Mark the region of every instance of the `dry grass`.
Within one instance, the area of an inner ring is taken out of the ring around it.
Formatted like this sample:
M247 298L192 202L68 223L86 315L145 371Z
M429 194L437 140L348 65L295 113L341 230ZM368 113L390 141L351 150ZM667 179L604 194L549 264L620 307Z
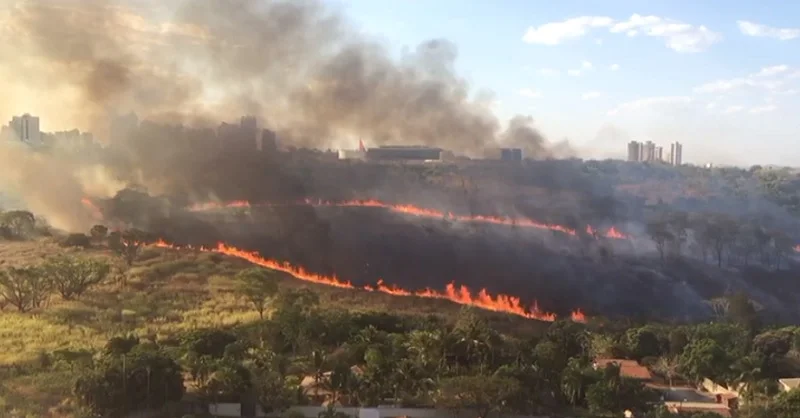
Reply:
M235 293L232 277L239 271L250 266L247 262L218 254L147 248L130 269L106 249L77 250L86 256L106 258L115 264L120 274L83 295L78 301L64 301L54 294L45 308L31 313L21 314L7 307L0 312L0 371L15 365L36 364L42 354L61 349L100 349L111 336L127 333L165 338L183 331L229 325L243 325L258 320L258 313ZM68 396L74 377L74 372L41 371L0 379L0 416L14 408L21 409L35 416L60 416L48 411ZM311 287L320 294L323 309L335 308L360 311L377 310L399 313L442 314L453 318L460 307L447 301L400 297L307 284L282 273L281 288ZM48 256L67 251L52 241L32 242L0 242L0 262L6 265L22 265L39 263ZM489 314L497 328L541 328L541 324L505 315Z

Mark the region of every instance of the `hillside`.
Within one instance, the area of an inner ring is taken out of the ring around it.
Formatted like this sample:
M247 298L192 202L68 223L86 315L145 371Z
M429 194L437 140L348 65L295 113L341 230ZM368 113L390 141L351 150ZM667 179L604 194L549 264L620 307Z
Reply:
M49 367L54 352L91 353L101 349L110 338L131 333L156 340L169 340L198 329L241 328L258 321L259 316L247 300L236 292L234 275L252 265L238 258L211 253L150 247L143 250L131 267L127 267L121 259L104 247L81 250L62 248L53 238L27 242L0 241L0 262L6 267L33 265L57 254L68 253L86 257L106 260L114 265L114 270L107 281L91 289L77 300L67 301L53 294L43 307L27 313L19 313L6 304L0 314L0 410L21 409L39 417L69 396L75 378L81 369ZM385 294L335 288L301 282L286 274L280 274L280 289L310 288L319 295L322 309L332 312L343 310L354 312L390 312L415 316L433 315L452 322L459 311L459 305L442 300L395 296ZM539 334L545 325L540 322L507 315L485 312L484 316L498 329L513 329L515 333Z

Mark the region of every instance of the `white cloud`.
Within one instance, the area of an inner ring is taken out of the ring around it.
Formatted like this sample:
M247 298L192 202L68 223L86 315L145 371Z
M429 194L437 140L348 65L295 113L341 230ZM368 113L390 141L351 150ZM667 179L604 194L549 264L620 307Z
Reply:
M589 32L592 28L607 27L613 23L612 19L608 17L590 16L583 16L570 19L560 22L555 22L547 23L538 27L529 27L523 37L523 41L532 44L556 45L566 40L580 38Z
M746 87L765 89L776 93L785 84L785 80L779 78L790 69L785 65L774 65L776 66L765 67L757 72L745 76L728 79L717 80L703 84L693 90L698 93L720 93L735 90Z
M544 76L558 76L560 73L560 71L555 69L547 68L543 68L539 70L539 73Z
M603 40L598 38L596 39L595 39L594 43L597 45L603 45Z
M711 110L715 108L716 108L717 104L716 102L710 102L706 105L706 109Z
M790 40L800 37L800 28L777 28L748 21L739 20L737 24L742 34L754 37L765 37L783 41Z
M620 65L615 63L615 64L610 65L609 68L612 71L618 71L620 69Z
M585 93L581 96L582 100L590 100L598 98L602 95L602 93L595 91L591 91Z
M629 19L622 21L616 21L606 16L584 16L568 19L564 21L547 23L538 27L529 27L522 39L527 43L547 45L557 45L567 40L580 38L586 35L593 29L606 28L612 33L624 33L632 37L641 34L646 36L663 38L667 47L681 53L698 52L706 49L723 38L720 34L712 31L703 25L697 26L666 18L633 14Z
M569 70L567 71L568 75L577 77L581 75L581 70L575 69L571 70Z
M581 66L584 69L591 69L593 68L593 64L591 62L587 61L583 60L585 61L582 61Z
M790 68L786 65L774 65L776 66L767 67L763 68L757 73L752 76L758 77L773 76L785 72Z
M743 109L744 111L744 106L736 105L732 105L734 106L728 106L724 111L724 113L729 114L741 112Z
M629 36L636 36L641 33L647 36L663 38L667 47L681 53L699 52L722 40L721 34L712 31L703 25L695 26L675 20L654 16L642 16L634 13L627 21L617 23L610 29L612 33L624 32Z
M765 106L754 107L749 110L750 113L757 114L771 112L777 109L778 108L774 105L763 105Z
M529 98L536 98L541 97L541 93L532 89L528 88L524 88L518 91L521 96Z
M609 115L615 115L622 111L632 111L647 108L674 105L678 105L691 103L693 99L687 96L658 96L656 97L652 97L640 99L624 103L609 111Z

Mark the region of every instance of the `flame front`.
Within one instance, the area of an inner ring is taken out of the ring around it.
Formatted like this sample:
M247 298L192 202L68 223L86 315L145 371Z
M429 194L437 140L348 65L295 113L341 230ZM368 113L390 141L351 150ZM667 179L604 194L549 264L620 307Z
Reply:
M302 203L313 206L334 207L368 207L385 209L395 212L419 217L448 219L457 222L484 223L540 229L555 231L575 236L576 230L556 224L543 223L524 218L513 218L484 215L456 215L452 213L447 213L433 209L423 208L408 204L391 204L372 199L367 200L329 201L305 199ZM188 210L195 211L203 211L233 208L266 207L281 205L273 203L264 203L252 204L246 201L234 201L226 203L205 203L192 206ZM614 239L625 239L629 237L612 227L601 235ZM597 232L592 226L587 226L586 230L589 235L593 235Z
M383 293L396 296L413 296L427 298L447 300L458 304L474 306L486 310L511 314L526 318L549 322L553 322L556 318L555 314L541 311L536 303L526 309L522 304L519 297L500 294L493 296L485 289L480 290L476 295L466 286L453 283L448 284L444 292L428 288L416 291L407 290L394 285L389 285L379 279L375 287L369 286L357 287L349 281L343 280L334 275L329 276L313 273L302 267L295 266L289 263L268 259L261 256L256 252L247 251L222 243L218 243L216 248L200 248L199 251L214 252L242 259L259 266L283 272L303 281L345 289L361 289L366 291ZM586 322L586 318L582 311L578 310L572 313L571 317L574 322ZM156 247L179 249L181 248L161 240L155 243Z

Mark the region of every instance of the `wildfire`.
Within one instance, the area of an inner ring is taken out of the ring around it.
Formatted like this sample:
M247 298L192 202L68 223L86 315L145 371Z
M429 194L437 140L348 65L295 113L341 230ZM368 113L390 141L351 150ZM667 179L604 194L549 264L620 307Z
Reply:
M524 218L514 218L483 215L470 216L447 213L433 209L423 208L408 204L390 204L375 199L342 201L338 202L306 199L303 203L313 206L336 207L365 207L380 208L407 215L430 218L438 218L447 219L458 222L481 223L495 224L556 231L575 236L576 230L556 224L543 223ZM195 211L203 211L233 208L266 207L278 205L271 203L264 203L252 204L246 201L235 201L226 203L205 203L192 206L188 210ZM600 234L606 237L614 239L625 239L629 237L612 227L607 231ZM589 235L594 235L598 232L588 225L586 230Z
M239 258L260 266L286 273L297 279L313 283L346 289L359 289L372 292L378 292L396 296L412 296L427 298L448 300L457 304L474 306L486 310L511 314L531 319L550 322L556 321L556 314L543 312L536 303L527 308L523 306L519 297L500 294L493 296L485 289L475 293L465 286L452 283L448 284L443 292L429 288L413 291L401 288L395 285L387 284L380 280L373 286L357 287L349 281L340 279L335 275L326 276L311 272L304 268L285 262L264 258L257 253L236 248L219 242L215 248L199 248L200 251L213 252ZM576 322L586 322L586 317L582 311L578 310L571 313L572 320ZM158 241L155 246L164 248L181 249L164 241Z
M81 198L81 203L90 211L93 218L97 220L103 219L102 211L92 202L92 200L86 197Z

